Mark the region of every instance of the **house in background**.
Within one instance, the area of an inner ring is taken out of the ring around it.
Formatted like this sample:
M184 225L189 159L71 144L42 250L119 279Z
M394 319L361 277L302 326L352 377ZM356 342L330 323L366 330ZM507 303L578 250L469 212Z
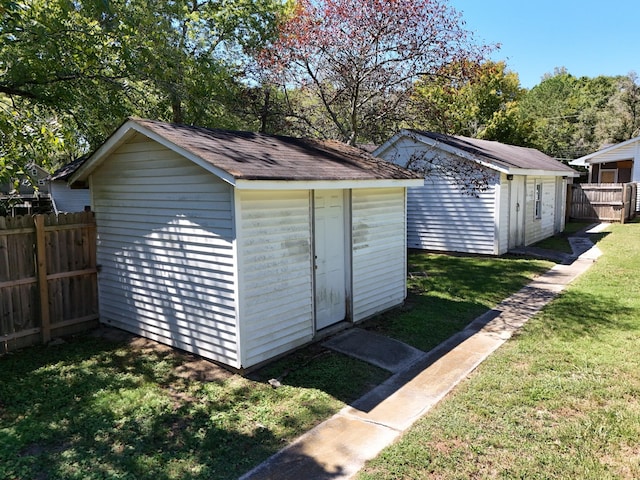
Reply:
M601 184L640 182L640 136L617 144L608 146L598 151L571 161L570 164L576 166L580 166L588 168L588 183ZM636 202L636 211L640 211L640 190L638 190L638 196Z
M374 151L374 155L401 166L420 167L425 173L424 185L408 190L408 247L428 250L500 255L511 249L532 244L564 230L567 186L578 173L569 167L534 149L507 145L497 142L411 130L403 130Z
M81 212L90 208L90 192L87 184L81 184L69 185L68 181L71 176L88 157L83 156L63 166L50 175L48 179L48 186L51 198L53 209L55 213L68 213Z
M8 208L8 212L12 215L28 215L36 213L47 213L51 211L51 202L49 194L49 185L47 179L50 175L48 171L34 163L30 163L23 168L24 174L13 180L17 180L17 187L14 181L0 184L0 202L5 201Z
M89 181L98 234L99 298L101 321L239 369L253 367L326 334L402 303L406 295L406 188L423 184L421 176L342 144L242 132L215 130L130 118L71 176L70 183Z

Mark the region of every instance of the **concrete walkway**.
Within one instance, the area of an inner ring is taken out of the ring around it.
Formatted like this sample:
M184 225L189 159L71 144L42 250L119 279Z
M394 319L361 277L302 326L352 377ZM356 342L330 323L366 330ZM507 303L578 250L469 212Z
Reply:
M367 460L374 458L439 401L493 352L505 342L535 314L579 275L586 271L602 253L583 235L576 235L577 241L571 243L576 250L572 263L558 264L491 310L476 319L463 330L427 353L423 352L391 339L356 328L346 331L325 343L328 347L364 359L394 373L388 380L307 433L251 471L242 476L240 480L285 479L321 480L326 479L348 479L357 473ZM389 353L380 357L379 352ZM367 345L375 347L368 350Z

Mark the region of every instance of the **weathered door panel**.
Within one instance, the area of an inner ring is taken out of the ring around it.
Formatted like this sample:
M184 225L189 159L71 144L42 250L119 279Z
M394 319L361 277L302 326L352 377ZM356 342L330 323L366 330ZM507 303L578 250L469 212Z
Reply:
M314 203L315 295L316 326L317 330L327 327L344 319L346 315L346 273L344 199L342 190L323 190L314 192Z
M513 248L524 245L524 225L525 199L525 177L516 175L514 179L510 181L509 224L509 248Z

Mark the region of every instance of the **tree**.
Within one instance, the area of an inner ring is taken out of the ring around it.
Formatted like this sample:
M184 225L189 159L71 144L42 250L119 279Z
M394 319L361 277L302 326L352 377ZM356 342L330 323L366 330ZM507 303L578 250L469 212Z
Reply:
M575 136L581 107L583 106L582 99L580 94L582 81L570 74L565 68L555 69L553 74L546 74L541 83L531 89L519 103L519 107L522 117L529 119L532 123L532 146L553 157L561 159L570 159L575 158Z
M640 85L638 76L635 72L631 72L626 76L617 77L607 103L599 113L595 133L601 144L608 143L618 143L640 135Z
M252 57L275 33L275 19L284 7L279 0L238 0L231 2L208 0L140 0L133 2L126 0L33 0L24 3L4 0L0 4L0 129L4 135L0 150L0 177L11 176L27 163L54 164L62 154L68 160L97 146L127 116L136 115L218 127L242 127L246 119L236 114L238 92L244 91L245 69Z
M450 64L443 67L439 75L423 79L417 83L412 99L412 108L417 128L443 133L461 135L503 141L514 136L513 132L504 128L508 126L507 119L512 120L513 107L526 91L520 85L518 74L507 70L504 62L487 61L474 66ZM466 69L471 74L466 76L460 74Z
M75 7L69 2L53 2L34 0L28 3L4 1L0 7L0 125L3 136L0 146L0 176L4 181L21 173L23 165L34 162L46 167L54 165L60 156L73 155L78 148L86 147L97 133L95 128L85 128L84 136L78 134L78 124L84 122L96 127L109 118L108 112L121 118L126 109L126 98L112 94L121 90L124 72L118 60L120 48L115 30L105 27L105 16L96 3L87 2L86 8ZM79 105L98 111L94 121L90 121L78 112Z
M601 76L593 78L585 77L576 78L563 67L545 76L540 84L531 89L518 103L519 117L521 122L528 122L531 132L530 137L531 145L556 158L568 160L580 157L596 150L606 143L615 143L631 138L640 126L638 115L640 111L640 90L633 75L615 77Z
M481 60L490 47L474 45L471 33L465 30L459 13L440 0L299 0L292 14L280 24L279 38L261 55L261 64L270 70L274 82L290 93L290 117L294 127L307 134L340 139L349 143L380 141L405 120L407 106L415 81L422 76L439 74L444 65L470 60L470 64Z
M276 34L276 18L283 8L283 4L276 0L236 0L230 3L208 0L178 0L170 3L165 0L145 0L136 2L123 2L119 18L127 30L131 75L153 89L159 97L159 111L156 117L169 117L175 123L197 123L204 126L235 127L238 123L233 111L229 108L244 87L240 80L246 77L245 69L255 53Z

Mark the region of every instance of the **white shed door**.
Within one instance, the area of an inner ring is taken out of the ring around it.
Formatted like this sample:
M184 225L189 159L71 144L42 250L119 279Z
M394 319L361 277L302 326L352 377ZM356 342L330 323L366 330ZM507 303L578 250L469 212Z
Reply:
M517 174L514 179L510 182L509 223L509 249L524 245L524 224L525 202L525 177Z
M316 327L317 331L345 319L346 314L346 285L344 203L343 190L324 190L314 192L315 278L315 293Z

